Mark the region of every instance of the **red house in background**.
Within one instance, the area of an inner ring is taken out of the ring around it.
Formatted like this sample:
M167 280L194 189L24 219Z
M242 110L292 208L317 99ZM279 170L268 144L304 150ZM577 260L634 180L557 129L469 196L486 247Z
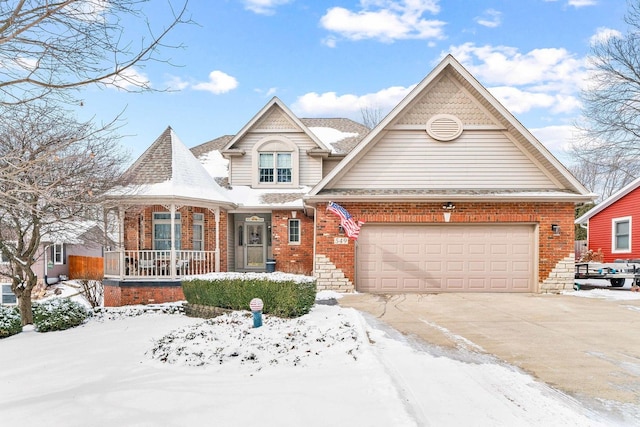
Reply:
M604 262L612 262L619 259L626 260L640 260L640 178L638 178L602 202L574 222L578 224L584 224L588 226L588 249L595 251L601 250L604 256Z

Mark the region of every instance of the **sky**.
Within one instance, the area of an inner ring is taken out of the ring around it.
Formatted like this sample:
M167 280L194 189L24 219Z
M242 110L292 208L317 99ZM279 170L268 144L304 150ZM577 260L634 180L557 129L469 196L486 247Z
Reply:
M592 42L625 33L626 0L330 0L320 1L286 0L189 0L187 14L195 23L174 28L164 43L181 48L161 48L156 61L130 71L160 92L135 94L117 87L102 89L90 87L83 90L81 116L107 122L120 114L121 145L136 159L170 125L187 146L192 147L226 134L236 134L274 96L278 97L299 117L345 117L362 122L362 108L387 113L448 54L452 54L556 156L566 164L571 161L565 152L574 133L573 127L581 112L580 92L588 80L587 60ZM156 30L170 21L168 2L153 2L144 10ZM176 6L181 0L170 0Z
M125 425L142 427L198 425L235 426L384 426L408 427L454 425L496 426L620 426L637 424L640 414L635 405L612 402L583 402L536 380L530 375L487 354L461 349L451 351L412 340L351 308L316 304L309 314L292 320L263 315L263 326L254 329L250 312L236 311L208 321L170 313L172 305L131 306L104 310L79 327L57 332L37 333L30 324L19 334L0 340L0 375L0 422L4 425L68 427ZM640 299L640 294L605 290L570 292L573 296L613 299L612 304ZM473 343L446 330L455 340L473 348ZM317 299L338 298L340 294L326 293ZM73 288L66 286L61 295L69 296ZM549 298L571 298L562 294Z

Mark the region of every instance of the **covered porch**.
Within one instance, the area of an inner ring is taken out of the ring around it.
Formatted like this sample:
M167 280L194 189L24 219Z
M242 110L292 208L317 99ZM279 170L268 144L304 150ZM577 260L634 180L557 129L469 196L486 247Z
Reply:
M184 276L207 274L221 270L215 266L218 258L218 250L208 251L182 250L173 250L169 251L161 250L117 250L115 251L105 251L104 256L105 267L104 274L106 279L135 280L145 279L150 280L179 279Z

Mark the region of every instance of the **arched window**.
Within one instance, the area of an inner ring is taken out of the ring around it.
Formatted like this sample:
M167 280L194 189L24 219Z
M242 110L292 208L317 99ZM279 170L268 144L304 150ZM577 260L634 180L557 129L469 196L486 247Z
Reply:
M254 175L253 183L255 187L294 187L298 186L298 150L295 144L285 137L275 136L270 136L259 142L254 145L253 153Z

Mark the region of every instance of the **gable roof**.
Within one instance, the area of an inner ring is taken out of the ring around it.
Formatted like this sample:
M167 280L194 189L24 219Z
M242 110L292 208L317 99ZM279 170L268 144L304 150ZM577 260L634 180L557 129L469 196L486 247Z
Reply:
M344 160L314 187L307 198L320 201L326 198L353 197L364 199L368 198L411 199L432 199L446 197L453 199L462 199L471 197L475 200L482 198L494 200L564 200L585 201L593 199L597 196L588 191L551 153L452 56L448 55L346 156ZM412 118L414 108L427 109L420 114L432 117L439 113L446 113L450 111L427 111L433 106L429 102L420 105L422 98L445 75L455 79L473 99L472 105L465 105L463 100L454 100L452 106L458 109L460 113L472 116L467 110L473 108L481 112L483 116L478 124L471 122L470 128L481 126L485 129L492 129L507 133L522 150L522 154L544 175L552 188L534 188L517 191L513 189L486 189L480 188L458 189L454 191L440 190L436 188L388 189L332 189L348 172L357 165L376 144L381 141L390 129L405 129L417 125L418 114Z
M317 145L317 149L324 150L330 152L329 148L311 131L307 127L300 119L295 116L283 102L276 97L274 97L223 147L222 152L232 150L235 143L242 139L251 129L258 126L261 121L268 119L270 115L278 115L277 120L274 120L282 127L276 131L292 131L297 132L301 131L308 135L311 140Z
M577 219L575 220L575 224L584 224L588 223L589 219L591 218L624 197L640 187L640 177L639 177L601 202Z
M219 204L227 206L234 206L225 191L205 169L195 156L180 140L171 127L168 127L123 175L126 185L112 192L108 198L126 198L134 200L147 199L156 203L161 203L165 201L179 201L200 202L200 204Z

